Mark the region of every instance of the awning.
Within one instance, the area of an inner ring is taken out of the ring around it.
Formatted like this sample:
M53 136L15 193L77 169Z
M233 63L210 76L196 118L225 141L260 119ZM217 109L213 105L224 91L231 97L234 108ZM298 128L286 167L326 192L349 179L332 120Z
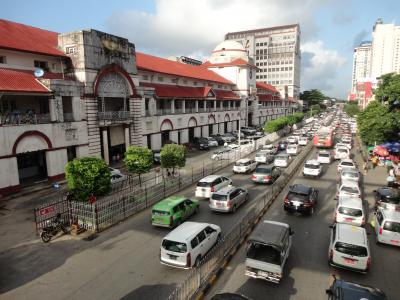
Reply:
M215 90L208 87L193 87L173 85L160 84L141 82L139 86L147 87L151 87L155 89L156 96L160 98L172 98L195 99L207 99L212 98L218 100L240 100L240 97L231 91Z
M21 70L9 69L0 68L0 92L25 93L41 93L48 94L52 92L39 82L34 76L32 71Z

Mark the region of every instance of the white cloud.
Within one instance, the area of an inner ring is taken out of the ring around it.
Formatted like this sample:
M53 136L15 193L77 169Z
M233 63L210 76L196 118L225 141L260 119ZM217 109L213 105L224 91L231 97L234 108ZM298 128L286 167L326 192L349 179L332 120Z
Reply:
M318 41L308 42L301 45L302 55L301 82L302 90L316 88L321 90L330 96L342 95L346 92L341 89L346 88L341 84L337 84L337 75L339 75L343 67L347 61L343 56L342 58L336 50L326 49L324 46L323 41L319 40Z

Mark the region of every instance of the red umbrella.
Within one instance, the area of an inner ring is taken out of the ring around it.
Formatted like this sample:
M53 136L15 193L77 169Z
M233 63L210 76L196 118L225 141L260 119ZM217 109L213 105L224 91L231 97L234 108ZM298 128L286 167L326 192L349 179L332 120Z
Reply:
M373 151L376 154L380 156L388 156L389 154L388 150L385 148L381 146L376 146Z

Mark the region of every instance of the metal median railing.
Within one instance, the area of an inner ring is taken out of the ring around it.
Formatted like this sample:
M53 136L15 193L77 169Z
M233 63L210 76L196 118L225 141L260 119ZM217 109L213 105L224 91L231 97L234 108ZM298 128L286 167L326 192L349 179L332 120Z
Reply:
M226 260L236 248L240 245L242 240L245 239L286 185L290 179L302 164L312 148L312 143L309 143L283 173L277 181L273 183L270 190L266 190L264 195L260 198L240 221L230 231L225 234L221 240L203 259L199 267L191 270L185 281L178 286L169 296L167 300L180 300L193 299L201 292L205 289L210 280L222 267Z

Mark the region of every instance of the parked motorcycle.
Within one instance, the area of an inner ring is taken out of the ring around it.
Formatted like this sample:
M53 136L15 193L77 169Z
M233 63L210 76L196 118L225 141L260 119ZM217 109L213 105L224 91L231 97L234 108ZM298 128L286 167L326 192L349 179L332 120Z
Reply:
M61 230L65 234L69 233L68 232L61 220L61 213L57 214L55 219L51 221L49 226L44 227L40 235L42 241L46 243L50 241L53 236L57 235Z

